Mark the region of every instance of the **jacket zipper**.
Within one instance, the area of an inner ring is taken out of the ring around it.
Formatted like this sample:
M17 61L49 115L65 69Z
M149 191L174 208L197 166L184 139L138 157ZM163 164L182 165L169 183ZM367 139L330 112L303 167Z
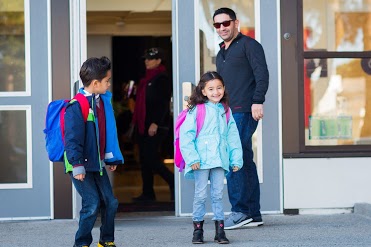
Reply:
M102 177L103 173L100 154L99 135L99 129L97 120L96 120L97 118L95 117L96 109L95 107L98 107L94 104L95 96L93 93L92 98L92 102L94 115L94 119L96 134L97 146L98 158L100 169L100 174Z

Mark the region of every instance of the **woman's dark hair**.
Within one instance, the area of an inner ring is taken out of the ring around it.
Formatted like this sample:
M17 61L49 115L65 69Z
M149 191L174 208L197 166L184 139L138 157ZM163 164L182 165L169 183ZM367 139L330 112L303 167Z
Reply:
M220 80L223 86L225 87L225 84L223 79L217 72L213 71L209 71L202 75L198 84L194 89L191 95L187 106L189 110L193 110L196 106L198 104L202 104L207 102L208 100L207 96L203 95L202 91L205 87L208 81L216 79ZM219 103L223 103L225 110L225 112L227 112L229 107L229 103L228 96L226 90L225 90L222 98Z
M107 76L107 72L111 69L111 63L109 59L104 56L100 58L93 57L86 60L81 67L80 72L80 77L84 86L84 87L88 87L94 79L100 81L105 77Z
M223 7L224 8L220 8L215 11L213 16L213 20L216 15L223 14L227 14L232 20L236 20L237 19L236 14L233 10L229 8Z

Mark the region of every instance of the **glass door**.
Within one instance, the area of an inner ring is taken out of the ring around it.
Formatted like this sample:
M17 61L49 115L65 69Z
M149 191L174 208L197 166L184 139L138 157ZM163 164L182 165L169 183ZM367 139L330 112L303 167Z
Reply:
M215 10L221 7L228 7L237 10L237 17L241 20L240 31L244 34L252 37L257 38L259 30L255 23L256 17L255 18L256 4L260 1L248 0L241 0L228 2L217 0L212 1L200 0L189 1L173 0L173 63L174 89L174 116L177 116L181 110L185 107L184 97L190 94L189 84L196 84L202 73L211 70L216 70L215 61L216 54L219 50L219 44L222 40L218 36L212 25L213 22L212 17ZM279 186L280 176L278 172L279 161L277 160L270 162L269 158L266 159L267 165L263 173L263 159L262 150L265 148L260 135L262 130L258 130L254 138L253 144L260 183L262 193L261 198L261 203L262 211L269 212L278 212L280 207ZM192 212L192 204L194 192L194 180L185 180L183 173L175 172L176 182L176 215L190 215ZM231 208L228 198L227 185L225 180L224 199L224 206L225 212L229 212ZM267 157L272 148L267 144ZM208 204L207 212L212 212L210 204ZM270 111L268 105L267 112Z
M0 153L1 160L0 196L3 200L0 205L0 219L36 219L51 218L50 163L47 158L43 131L46 107L39 107L48 105L48 83L50 76L48 62L48 6L45 1L15 0L0 0L0 26L2 31L0 35Z

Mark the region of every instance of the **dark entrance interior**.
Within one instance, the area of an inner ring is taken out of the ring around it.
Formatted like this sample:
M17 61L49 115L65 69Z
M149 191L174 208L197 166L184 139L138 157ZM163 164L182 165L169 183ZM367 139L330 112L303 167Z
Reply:
M142 57L146 49L153 47L162 47L166 53L165 65L170 76L172 75L172 50L171 37L133 36L128 37L118 36L112 37L112 62L113 66L112 71L112 82L113 102L115 110L120 146L124 156L125 164L117 169L113 176L113 186L114 192L120 203L118 212L164 211L174 211L174 202L170 198L170 192L166 182L157 175L155 175L154 186L157 200L154 202L142 203L134 203L131 198L140 195L142 186L141 172L140 168L138 148L135 142L135 138L127 134L130 127L133 109L135 102L135 93L128 97L125 88L132 79L136 85L145 73L144 61ZM168 137L164 142L162 146L161 152L165 164L172 171L174 166L172 162L173 154L173 142L172 119L169 123L170 130Z

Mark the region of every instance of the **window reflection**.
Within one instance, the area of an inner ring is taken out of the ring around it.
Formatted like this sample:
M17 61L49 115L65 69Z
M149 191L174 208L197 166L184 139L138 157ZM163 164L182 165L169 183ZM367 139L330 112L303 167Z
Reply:
M305 144L310 146L327 145L371 145L371 104L370 100L371 94L371 58L365 58L366 51L371 50L371 1L361 0L303 0L303 16L304 62L304 111L306 140ZM313 50L318 58L308 58Z
M25 79L25 47L24 24L24 0L0 0L0 92L6 92L25 91L26 86Z
M309 83L307 90L310 90L310 112L308 115L308 129L306 141L306 145L338 145L371 144L371 108L370 100L371 86L370 68L363 68L362 63L370 61L367 59L351 59L306 59L305 64L313 64L311 68L304 72Z
M303 0L304 48L305 50L320 49L331 51L366 51L371 50L371 28L371 17L370 13L371 9L371 2L364 0Z
M2 172L0 172L0 183L27 183L27 151L26 120L26 111L22 110L0 110L0 153L1 161L0 165Z
M219 50L219 43L223 41L218 35L215 30L212 24L213 22L212 17L215 11L219 8L223 7L227 7L233 9L236 13L237 17L240 21L240 29L241 33L248 35L254 38L255 36L255 25L254 4L254 0L232 0L228 1L218 0L199 0L199 17L200 39L200 73L202 74L206 72L206 71L215 70L215 59L217 54Z

